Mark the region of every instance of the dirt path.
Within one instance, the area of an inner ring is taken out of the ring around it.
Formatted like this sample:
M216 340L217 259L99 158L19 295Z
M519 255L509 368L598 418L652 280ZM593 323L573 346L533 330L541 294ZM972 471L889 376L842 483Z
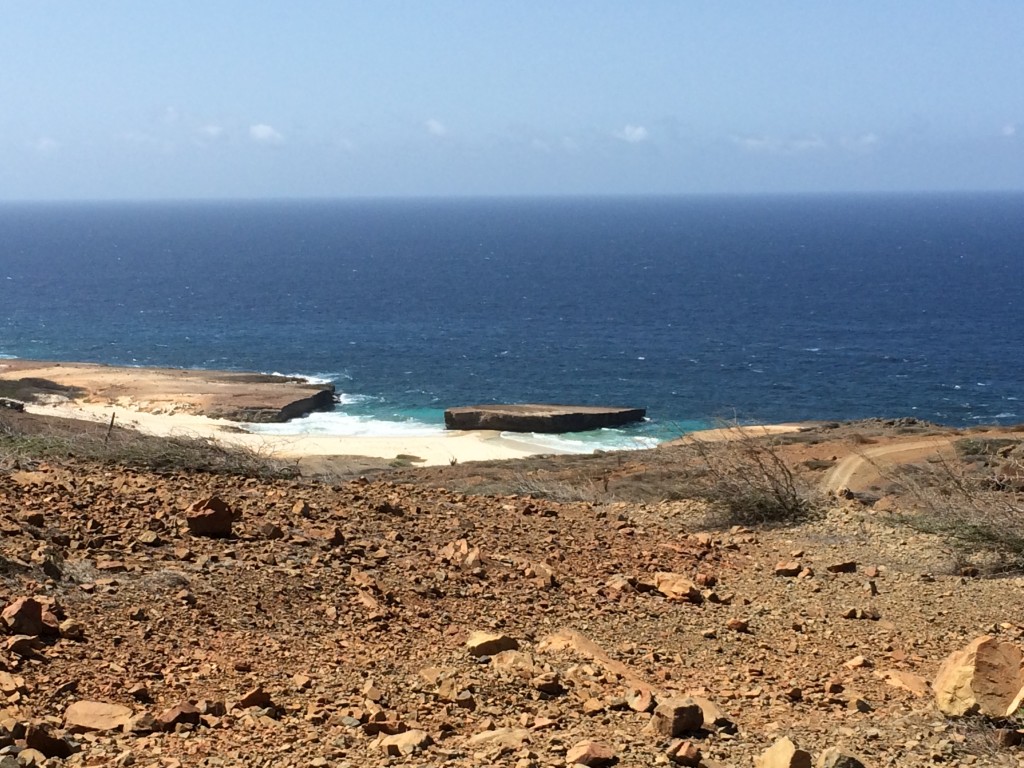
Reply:
M837 463L824 479L823 486L825 491L836 491L842 488L849 488L853 490L865 490L867 486L881 478L879 459L885 458L887 464L892 464L894 458L900 457L900 463L920 461L951 446L957 436L949 436L909 442L893 443L867 448L847 456Z

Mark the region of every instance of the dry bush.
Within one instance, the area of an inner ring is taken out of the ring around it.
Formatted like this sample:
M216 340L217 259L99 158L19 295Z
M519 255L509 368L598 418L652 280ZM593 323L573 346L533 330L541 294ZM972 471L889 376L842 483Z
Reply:
M67 459L78 459L159 472L197 471L263 478L293 477L299 475L294 463L287 463L242 447L227 447L211 439L190 437L155 437L119 428L107 433L106 428L89 431L72 432L67 430L29 433L21 430L7 420L0 419L0 469L24 466L39 460L57 461Z
M916 529L944 536L958 566L981 562L989 572L1024 572L1024 444L1017 441L981 441L970 439L956 442L957 460L941 459L924 466L878 468L907 500L913 512L903 516L903 521Z
M722 523L749 525L784 524L799 522L813 512L816 506L808 490L800 487L794 474L778 450L779 441L774 437L758 435L733 423L725 428L730 431L729 440L709 441L693 438L686 444L695 457L694 468L679 480L683 497L700 499L710 503L719 511Z
M600 496L598 486L591 480L581 476L571 479L556 477L545 477L538 474L526 474L518 471L505 487L505 492L517 495L549 500L561 503L578 502L597 502Z

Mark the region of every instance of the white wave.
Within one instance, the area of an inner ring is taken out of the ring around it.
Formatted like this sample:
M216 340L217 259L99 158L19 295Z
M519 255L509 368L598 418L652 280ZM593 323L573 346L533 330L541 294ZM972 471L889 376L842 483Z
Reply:
M1000 419L1017 418L1017 414L1013 412L1005 412L996 414L993 418Z
M444 426L412 420L388 420L374 417L348 414L338 411L331 412L316 412L302 418L283 423L251 424L246 427L254 433L272 435L363 436L396 437L401 436L430 436L444 433Z
M641 450L655 447L662 441L650 436L631 434L612 429L603 429L585 433L554 434L502 432L502 437L512 440L522 440L533 444L550 448L553 452L587 454L597 451Z
M351 377L343 373L322 373L313 375L298 373L285 373L274 371L267 374L270 375L303 380L311 384L330 384L335 383L339 380L349 380Z

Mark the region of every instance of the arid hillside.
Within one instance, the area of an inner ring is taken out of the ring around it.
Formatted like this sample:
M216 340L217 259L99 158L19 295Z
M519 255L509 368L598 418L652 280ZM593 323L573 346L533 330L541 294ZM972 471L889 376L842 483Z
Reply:
M300 475L302 467L231 454L199 441L159 441L93 425L55 424L14 412L0 414L0 541L4 642L0 658L0 765L227 766L506 765L518 768L573 765L805 766L803 751L783 757L786 736L820 765L1024 765L1015 717L946 716L929 687L945 657L982 634L1015 644L1023 639L1020 500L1021 434L1005 430L966 434L907 421L814 426L788 435L686 443L644 452L416 468L337 459L315 462L320 478Z

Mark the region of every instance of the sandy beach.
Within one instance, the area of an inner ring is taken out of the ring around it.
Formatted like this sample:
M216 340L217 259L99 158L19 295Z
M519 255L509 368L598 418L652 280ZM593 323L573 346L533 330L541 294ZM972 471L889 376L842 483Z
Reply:
M471 461L497 460L560 452L549 445L493 431L456 431L425 435L376 436L372 435L338 436L303 433L301 421L292 419L284 423L295 428L293 433L278 426L274 434L261 433L259 425L228 418L217 418L210 414L282 410L308 397L310 385L290 378L232 372L122 367L80 363L9 360L0 363L0 379L16 390L21 383L33 390L33 400L25 404L28 412L50 417L69 418L115 424L153 435L210 438L279 458L355 456L392 460L400 458L417 466L434 466Z
M32 390L25 409L41 416L77 419L129 427L150 435L208 438L278 458L361 457L404 461L417 466L436 466L473 461L499 460L566 452L526 434L520 436L498 431L441 431L425 435L327 435L304 432L301 419L289 419L269 433L244 415L285 413L297 403L306 403L317 387L299 379L250 373L111 366L85 363L9 360L0 362L0 380L16 392L19 385ZM772 434L800 429L798 424L751 427L758 434ZM734 437L731 429L699 432L701 439L718 440ZM220 418L223 413L240 415L236 418Z
M297 425L295 434L261 434L249 431L253 425L185 413L158 414L113 404L71 402L57 405L26 405L26 411L45 416L80 419L108 423L113 415L116 424L153 435L210 438L227 445L241 446L259 453L280 458L303 458L317 456L355 456L394 459L401 457L419 466L447 465L456 462L508 459L557 452L549 446L530 443L528 439L513 439L491 431L446 432L435 435L389 436L332 436L301 434Z

